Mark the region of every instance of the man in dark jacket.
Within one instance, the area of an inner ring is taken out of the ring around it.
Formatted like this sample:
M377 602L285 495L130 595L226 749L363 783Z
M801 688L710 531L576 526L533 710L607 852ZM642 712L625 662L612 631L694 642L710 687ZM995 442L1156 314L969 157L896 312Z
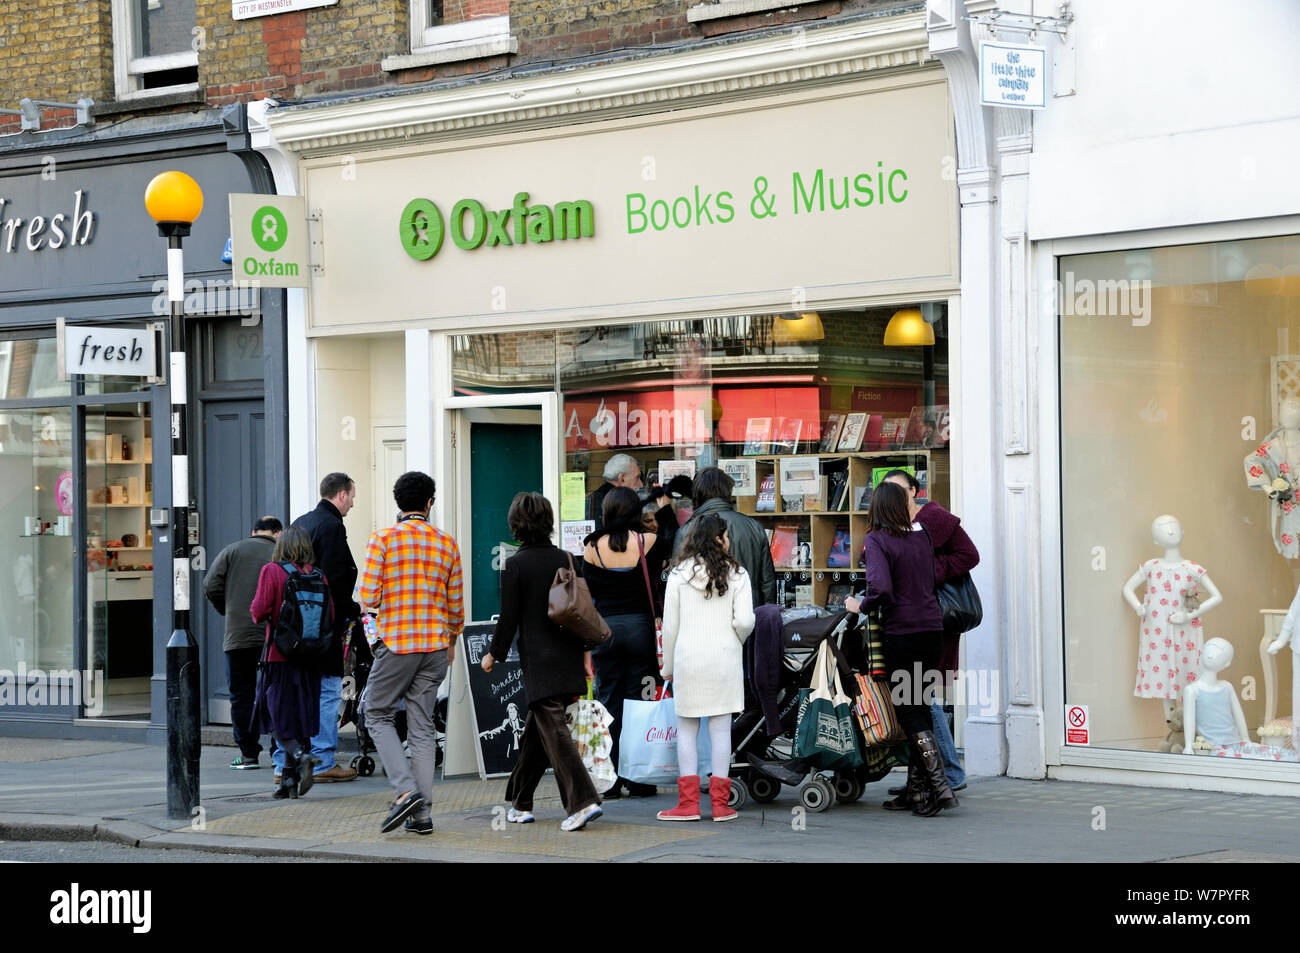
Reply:
M255 523L250 537L233 543L221 550L207 570L203 592L218 613L225 617L223 649L226 655L232 726L234 739L241 752L230 764L232 769L257 769L261 748L259 735L251 729L258 665L265 639L265 627L252 621L250 609L262 567L271 561L275 540L283 529L280 520L265 515Z
M770 549L765 531L757 520L735 511L731 501L734 484L733 479L719 468L711 467L698 472L693 483L692 497L695 507L692 517L677 534L674 546L674 560L679 555L686 536L698 518L709 513L717 513L724 521L727 527L731 554L749 575L754 607L776 602L776 575Z
M639 464L635 458L625 453L616 453L606 463L602 472L604 482L587 497L586 518L595 522L594 532L599 533L603 526L603 504L605 496L616 486L624 486L634 491L639 491L643 486L641 470Z
M350 781L356 778L356 770L336 762L339 705L342 691L343 649L351 621L360 619L360 608L352 598L359 572L348 544L343 519L353 506L356 494L355 483L347 474L335 472L324 476L320 486L321 500L313 511L296 519L293 525L304 529L311 536L316 563L328 582L334 609L334 641L330 655L321 664L320 733L311 740L311 754L322 762L313 774L316 782ZM277 750L273 756L278 773L283 763L283 752Z

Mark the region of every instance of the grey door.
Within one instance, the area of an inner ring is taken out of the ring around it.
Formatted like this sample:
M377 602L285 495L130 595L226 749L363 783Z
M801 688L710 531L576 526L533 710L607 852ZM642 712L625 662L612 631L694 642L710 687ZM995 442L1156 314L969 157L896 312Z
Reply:
M263 400L208 401L204 407L203 472L203 499L200 503L202 546L210 562L223 547L248 535L256 519L266 514L265 420ZM210 722L229 723L229 699L225 657L222 647L224 620L204 598L201 603L208 718ZM205 573L197 573L196 592L200 592ZM285 521L285 514L271 514Z

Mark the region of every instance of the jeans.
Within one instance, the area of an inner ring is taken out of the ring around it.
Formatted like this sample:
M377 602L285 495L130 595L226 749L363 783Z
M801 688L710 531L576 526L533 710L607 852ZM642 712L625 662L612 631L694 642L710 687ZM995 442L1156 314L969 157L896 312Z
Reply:
M252 726L258 671L257 666L263 650L259 647L226 651L233 737L244 759L257 760L262 748L259 736Z
M941 705L936 703L930 706L934 735L945 765L945 772L950 786L954 790L965 783L966 778L946 716Z
M314 768L315 774L327 771L335 766L335 752L338 741L338 717L342 691L342 678L338 676L322 676L320 682L320 732L311 739L311 755L320 760L320 764ZM271 755L276 772L282 772L285 761L284 751L278 745Z

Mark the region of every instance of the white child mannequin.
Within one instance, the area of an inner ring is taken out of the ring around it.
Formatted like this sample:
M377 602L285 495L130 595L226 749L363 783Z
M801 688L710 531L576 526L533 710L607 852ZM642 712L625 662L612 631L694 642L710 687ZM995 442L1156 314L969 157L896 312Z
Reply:
M1283 623L1280 635L1269 647L1270 654L1276 654L1289 643L1292 649L1292 707L1291 711L1293 740L1293 749L1300 753L1300 718L1296 718L1300 710L1300 679L1296 673L1300 671L1300 639L1295 639L1295 628L1300 619L1300 590L1298 590Z
M1275 547L1280 554L1289 559L1300 558L1300 400L1288 397L1280 404L1278 427L1266 436L1259 447L1246 457L1244 463L1248 487L1267 493L1270 501L1270 519Z
M1235 745L1248 739L1248 729L1240 702L1232 685L1218 678L1218 674L1233 663L1234 651L1230 643L1221 638L1212 638L1206 642L1202 654L1202 667L1197 679L1186 686L1183 691L1184 726L1187 738L1195 740L1199 736L1214 745ZM1184 750L1185 754L1194 754L1193 746L1189 743Z
M1166 722L1172 724L1174 711L1186 685L1195 681L1201 666L1201 649L1203 634L1200 618L1224 600L1203 567L1183 558L1180 549L1184 534L1179 520L1171 515L1160 515L1152 522L1152 540L1165 551L1163 557L1146 561L1126 582L1122 590L1123 596L1141 620L1139 629L1137 678L1134 692L1137 697L1162 699ZM1204 587L1210 597L1192 607L1198 587ZM1165 740L1160 750L1178 750L1172 739ZM1138 601L1137 588L1146 583L1145 600Z

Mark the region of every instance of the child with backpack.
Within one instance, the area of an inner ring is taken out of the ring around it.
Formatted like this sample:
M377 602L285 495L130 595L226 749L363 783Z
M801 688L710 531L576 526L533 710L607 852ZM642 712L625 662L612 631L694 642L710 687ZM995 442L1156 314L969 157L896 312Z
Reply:
M312 565L315 559L310 536L303 529L290 525L279 535L271 561L262 568L250 610L253 620L268 626L254 710L254 731L271 733L287 757L274 798L297 798L307 793L313 783L313 767L320 762L310 754L309 739L320 731L320 671L318 660L327 653L332 635L333 609L325 576Z
M728 806L731 784L729 776L732 718L743 709L744 692L742 646L755 624L751 586L745 569L731 556L727 526L722 517L712 512L693 521L678 560L668 578L663 620L663 676L671 679L677 719L678 771L691 772L677 778L679 799L676 807L656 814L663 821L695 821L700 819L700 779L696 772L699 761L697 739L702 720L708 720L712 776L708 784L714 822L730 821L739 815Z

